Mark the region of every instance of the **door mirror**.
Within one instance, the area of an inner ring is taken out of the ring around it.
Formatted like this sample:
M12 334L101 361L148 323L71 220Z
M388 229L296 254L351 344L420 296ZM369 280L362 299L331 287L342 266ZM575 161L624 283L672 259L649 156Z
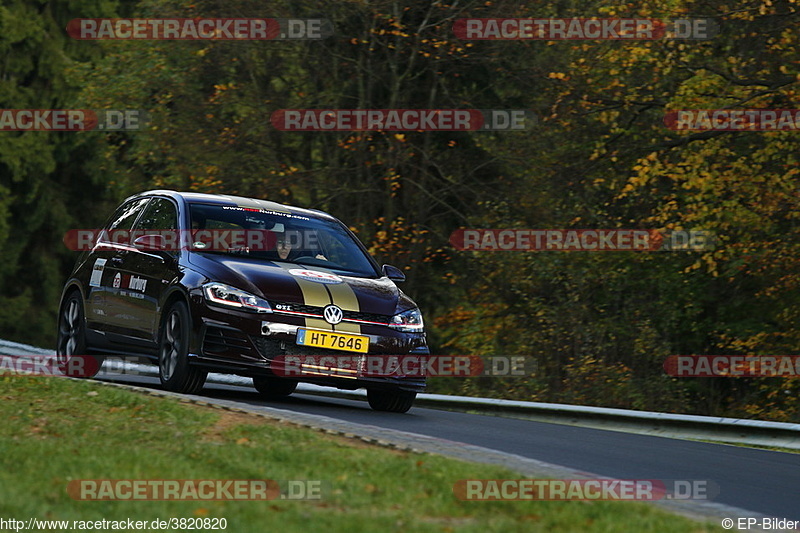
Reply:
M406 277L404 273L398 268L389 264L385 264L382 268L383 274L391 280L398 282L405 281Z

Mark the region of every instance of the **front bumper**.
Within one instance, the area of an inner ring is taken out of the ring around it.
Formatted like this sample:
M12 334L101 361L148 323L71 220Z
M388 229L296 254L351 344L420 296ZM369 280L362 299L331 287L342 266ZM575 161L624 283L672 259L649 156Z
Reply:
M191 363L212 371L253 377L257 376L280 375L273 367L273 360L282 356L351 356L364 355L347 352L305 347L296 344L298 328L318 329L308 325L303 317L281 315L277 313L255 314L232 310L220 309L195 300L193 308L194 334L190 352ZM344 377L340 374L291 376L298 381L351 390L365 387L420 392L424 390L426 381L424 376L416 375L408 376L398 372L390 375L372 376ZM429 353L424 333L400 332L384 326L362 326L359 334L369 338L368 355L425 355Z

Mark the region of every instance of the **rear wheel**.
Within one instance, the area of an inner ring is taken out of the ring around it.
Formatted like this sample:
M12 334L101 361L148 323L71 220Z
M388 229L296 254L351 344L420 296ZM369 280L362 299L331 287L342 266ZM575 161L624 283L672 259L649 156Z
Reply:
M372 389L368 389L367 394L368 402L372 409L379 411L402 413L406 412L411 408L416 397L416 392L400 391L393 391Z
M159 377L164 388L174 392L194 394L202 390L208 373L189 364L188 357L190 330L190 316L185 303L178 301L171 306L165 316L160 333L159 358Z
M298 384L297 381L281 378L269 376L253 377L253 382L254 386L262 396L267 399L278 399L288 397L295 391Z
M59 317L56 357L56 361L60 372L67 376L74 377L90 378L95 376L99 371L102 364L102 357L86 355L85 321L82 298L79 292L73 291L64 302Z

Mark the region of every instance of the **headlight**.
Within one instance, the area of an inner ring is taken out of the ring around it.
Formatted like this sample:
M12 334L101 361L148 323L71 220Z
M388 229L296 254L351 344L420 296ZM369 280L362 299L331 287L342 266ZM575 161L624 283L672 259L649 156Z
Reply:
M423 330L424 326L421 312L416 308L397 314L392 317L389 326L394 329L405 332L420 332Z
M254 295L249 293L224 284L212 282L203 285L203 291L205 296L208 301L215 304L229 307L240 308L243 310L261 313L271 313L272 309L267 301Z

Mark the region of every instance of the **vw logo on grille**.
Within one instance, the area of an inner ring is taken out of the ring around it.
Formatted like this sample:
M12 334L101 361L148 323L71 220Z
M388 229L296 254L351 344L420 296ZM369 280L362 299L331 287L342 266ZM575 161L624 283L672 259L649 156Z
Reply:
M335 305L329 305L324 308L323 313L325 319L329 324L333 325L337 324L341 322L343 318L343 314L342 309Z

